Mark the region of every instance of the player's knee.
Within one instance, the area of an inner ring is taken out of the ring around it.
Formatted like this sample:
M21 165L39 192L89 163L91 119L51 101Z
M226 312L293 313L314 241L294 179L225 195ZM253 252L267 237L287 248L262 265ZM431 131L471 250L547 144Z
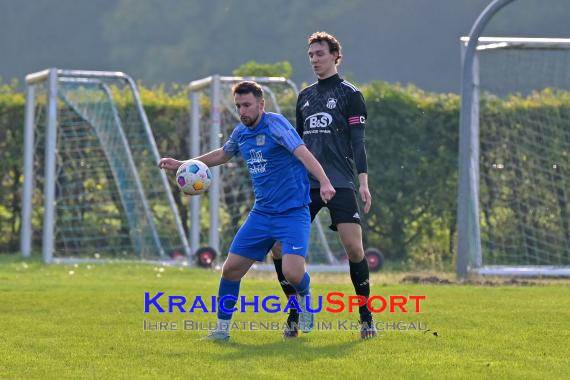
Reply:
M240 279L239 272L239 267L227 261L223 264L222 271L222 278L232 281L236 281Z
M304 270L301 270L294 268L283 267L283 273L287 281L291 284L299 284L303 278L304 274Z
M361 262L364 257L364 252L363 248L361 244L353 243L355 244L347 244L345 247L346 252L350 261L355 262Z

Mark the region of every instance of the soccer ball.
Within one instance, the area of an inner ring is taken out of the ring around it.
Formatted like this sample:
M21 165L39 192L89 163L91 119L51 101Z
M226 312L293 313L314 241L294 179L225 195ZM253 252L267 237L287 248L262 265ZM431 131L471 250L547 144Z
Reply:
M188 160L178 168L176 175L176 182L184 194L191 195L198 195L207 191L211 183L212 175L210 170L203 162L196 160Z

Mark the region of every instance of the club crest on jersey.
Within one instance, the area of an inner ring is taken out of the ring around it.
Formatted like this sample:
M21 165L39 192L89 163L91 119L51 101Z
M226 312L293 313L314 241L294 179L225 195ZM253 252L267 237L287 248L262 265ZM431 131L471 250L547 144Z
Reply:
M337 101L335 98L329 98L327 102L326 107L330 109L334 109L336 107Z
M256 136L256 145L259 146L263 146L265 143L265 135L263 134L261 134Z
M267 160L264 159L262 151L257 151L251 148L249 152L250 153L250 157L246 162L248 166L248 169L251 175L255 175L265 173L266 169Z
M331 124L332 122L332 117L329 113L320 112L312 115L306 118L305 122L309 121L308 122L309 128L325 128Z

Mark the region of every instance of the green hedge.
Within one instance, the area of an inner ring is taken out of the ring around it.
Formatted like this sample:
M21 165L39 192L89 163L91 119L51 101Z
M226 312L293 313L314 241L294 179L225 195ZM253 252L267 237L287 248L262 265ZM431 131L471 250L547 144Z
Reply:
M16 85L4 85L0 84L0 192L0 252L9 252L16 251L19 247L19 233L21 202L21 182L23 166L23 120L25 100L23 94L16 92Z
M367 123L367 149L369 161L369 180L373 201L371 212L365 217L366 245L380 248L391 261L406 264L412 264L441 269L449 268L453 263L456 241L457 158L459 111L459 99L457 95L428 93L411 86L406 87L379 82L373 82L361 87L367 102L369 117ZM22 177L22 136L24 96L16 91L14 86L4 86L0 88L0 150L3 156L0 174L2 181L0 192L0 252L17 251L19 244L20 192ZM182 88L167 92L163 87L152 89L140 87L141 97L161 154L178 157L186 157L188 142L188 99ZM532 112L550 107L568 107L568 95L548 95L514 98L507 102L483 98L481 119L485 120L500 113ZM295 99L289 98L284 106L287 116L291 117Z
M367 123L367 149L369 160L369 180L373 201L372 209L366 220L368 245L380 247L389 259L402 262L410 258L415 263L425 261L430 268L437 262L450 263L454 252L458 131L459 99L456 95L430 94L411 86L405 87L375 81L362 89L367 102L369 117Z

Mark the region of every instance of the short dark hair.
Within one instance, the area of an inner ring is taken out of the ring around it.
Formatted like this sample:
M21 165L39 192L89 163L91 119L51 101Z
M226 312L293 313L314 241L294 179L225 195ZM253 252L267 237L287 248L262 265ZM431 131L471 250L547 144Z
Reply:
M308 44L309 46L314 43L325 43L329 46L329 51L331 54L335 52L339 54L335 62L335 64L339 64L341 60L342 56L342 48L340 42L336 38L336 37L331 34L324 31L319 31L310 35L308 39Z
M259 84L254 81L241 81L233 86L232 89L233 95L239 94L240 95L244 95L250 93L252 93L256 99L260 100L263 99L264 94L262 88Z

